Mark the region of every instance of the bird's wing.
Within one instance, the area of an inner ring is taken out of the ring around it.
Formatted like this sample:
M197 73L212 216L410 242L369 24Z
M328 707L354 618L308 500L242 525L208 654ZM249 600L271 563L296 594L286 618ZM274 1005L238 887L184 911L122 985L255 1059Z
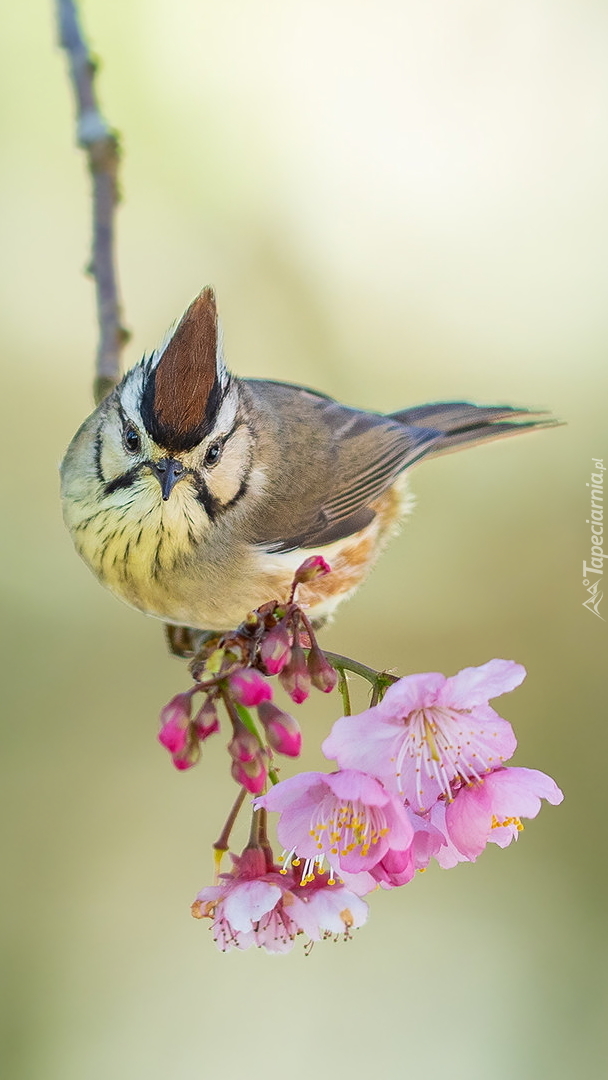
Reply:
M279 552L322 546L358 532L373 520L375 512L371 504L394 483L400 473L426 453L443 433L421 427L409 427L383 416L348 408L332 400L305 391L293 396L289 413L289 423L284 425L283 437L289 444L287 473L278 480L280 491L262 520L258 520L256 532L252 540L268 551Z

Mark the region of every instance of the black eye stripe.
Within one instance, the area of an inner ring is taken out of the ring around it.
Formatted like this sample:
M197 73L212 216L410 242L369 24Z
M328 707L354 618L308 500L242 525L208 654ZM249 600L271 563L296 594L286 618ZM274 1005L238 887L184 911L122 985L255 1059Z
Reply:
M202 479L200 477L196 485L197 491L197 498L203 507L211 521L214 521L221 509L221 505L218 500L214 497Z
M106 495L112 494L115 491L128 488L134 483L138 476L142 467L140 464L136 467L106 483L104 490Z

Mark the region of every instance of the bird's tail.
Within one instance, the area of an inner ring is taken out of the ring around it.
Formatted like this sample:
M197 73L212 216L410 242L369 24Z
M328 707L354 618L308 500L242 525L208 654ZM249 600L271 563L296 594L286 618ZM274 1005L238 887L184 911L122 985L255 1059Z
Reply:
M441 402L411 408L390 414L390 418L407 426L442 433L436 441L431 441L423 456L436 456L456 450L466 445L504 437L541 427L554 426L560 423L545 413L505 406L479 406L465 402Z

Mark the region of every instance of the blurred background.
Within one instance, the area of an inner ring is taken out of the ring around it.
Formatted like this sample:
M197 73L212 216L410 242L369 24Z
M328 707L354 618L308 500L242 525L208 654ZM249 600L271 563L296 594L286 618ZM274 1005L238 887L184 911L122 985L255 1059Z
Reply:
M608 153L606 134L608 7L597 0L435 0L208 2L204 0L90 0L82 5L86 30L102 65L98 88L107 118L120 130L124 150L118 252L131 364L152 347L205 283L217 287L229 363L237 373L299 381L377 411L449 398L551 409L568 426L459 453L421 467L411 478L418 508L369 581L324 636L326 646L402 673L439 669L447 674L497 656L519 660L530 672L522 688L498 704L520 737L516 763L545 770L564 788L566 800L528 825L518 844L447 873L436 867L398 892L373 894L370 921L349 944L326 944L277 959L256 951L222 956L187 909L197 890L212 880L210 850L233 795L222 738L210 742L201 767L178 775L156 741L158 710L188 682L185 666L166 654L161 626L122 606L99 586L74 553L60 516L57 467L68 440L89 410L96 331L92 284L82 273L88 259L90 208L84 158L74 148L73 108L63 57L56 48L51 3L7 5L1 33L2 215L3 558L5 877L6 1077L51 1080L278 1077L400 1075L458 1080L603 1077L606 992L604 800L607 623L583 608L582 563L587 556L591 457L608 458L605 418L608 385L606 280ZM324 767L318 748L339 706L316 695L299 711L309 744L304 767Z

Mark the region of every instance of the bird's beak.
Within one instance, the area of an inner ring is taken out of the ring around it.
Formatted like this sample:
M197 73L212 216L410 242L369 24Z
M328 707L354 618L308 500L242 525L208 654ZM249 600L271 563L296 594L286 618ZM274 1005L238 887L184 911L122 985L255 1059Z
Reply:
M149 467L160 483L163 501L167 501L175 485L186 475L186 471L182 463L175 459L171 458L163 458L153 462L148 462Z

